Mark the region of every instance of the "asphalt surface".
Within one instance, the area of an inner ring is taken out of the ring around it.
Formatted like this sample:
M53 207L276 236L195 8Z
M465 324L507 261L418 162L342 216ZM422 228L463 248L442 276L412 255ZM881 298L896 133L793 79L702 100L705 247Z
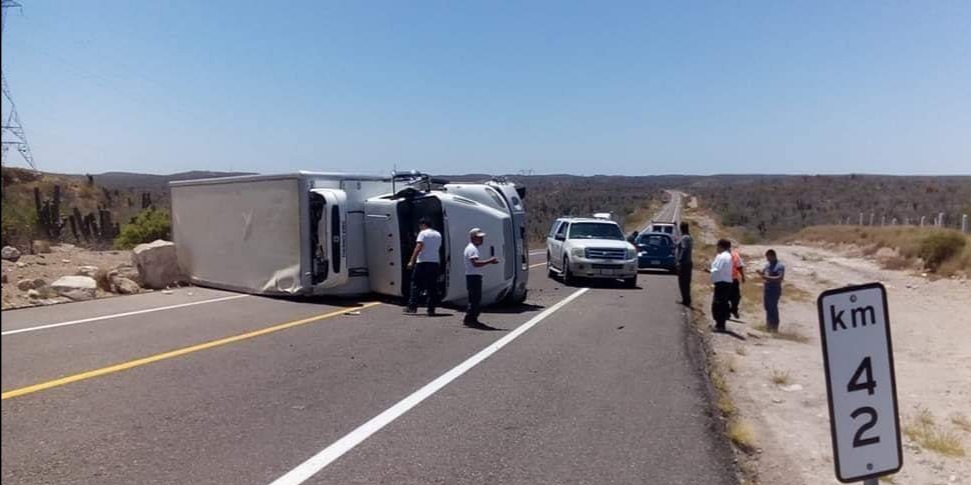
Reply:
M676 191L669 190L666 192L670 195L671 199L648 223L641 232L647 231L650 227L652 222L663 222L679 224L681 221L681 216L683 193Z
M673 276L641 274L638 290L599 285L585 292L546 278L543 255L533 255L529 299L524 307L488 311L483 318L495 331L462 327L460 311L447 309L444 317L406 316L392 303L296 301L246 296L196 288L61 306L2 312L2 478L4 484L170 484L269 484L403 401L484 349L504 346L368 435L302 483L460 483L735 484L729 451L715 431L700 374L687 345L688 336ZM554 307L579 290L573 301Z

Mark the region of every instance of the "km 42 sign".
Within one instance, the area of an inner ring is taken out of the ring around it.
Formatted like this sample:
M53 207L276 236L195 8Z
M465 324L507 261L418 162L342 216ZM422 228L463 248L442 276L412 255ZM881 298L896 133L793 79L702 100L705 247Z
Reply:
M821 294L817 302L828 395L836 477L842 482L859 481L897 472L902 467L902 455L891 337L886 292L885 288L879 282L865 285L829 290Z

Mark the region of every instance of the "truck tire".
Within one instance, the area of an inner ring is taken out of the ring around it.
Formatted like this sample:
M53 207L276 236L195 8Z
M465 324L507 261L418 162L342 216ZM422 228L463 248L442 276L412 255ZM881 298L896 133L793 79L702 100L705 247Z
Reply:
M562 275L563 273L563 281L566 286L574 286L577 282L570 269L569 262L568 258L564 257L563 264Z

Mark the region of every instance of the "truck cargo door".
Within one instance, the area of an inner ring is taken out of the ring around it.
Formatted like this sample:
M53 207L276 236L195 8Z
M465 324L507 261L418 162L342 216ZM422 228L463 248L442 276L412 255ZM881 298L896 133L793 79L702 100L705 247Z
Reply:
M347 266L347 229L346 196L343 190L325 189L312 189L310 196L310 227L312 254L311 269L311 280L314 285L324 288L333 288L346 283L348 275Z

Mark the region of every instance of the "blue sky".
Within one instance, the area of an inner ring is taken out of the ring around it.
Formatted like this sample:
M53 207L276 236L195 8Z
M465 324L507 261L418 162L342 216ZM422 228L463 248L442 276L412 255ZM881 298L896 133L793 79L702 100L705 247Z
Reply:
M22 0L23 14L8 9L2 49L5 73L40 169L63 172L135 171L165 173L196 169L278 172L300 169L388 172L394 165L437 173L514 172L597 174L824 173L969 174L971 166L971 1L568 2L268 1Z

